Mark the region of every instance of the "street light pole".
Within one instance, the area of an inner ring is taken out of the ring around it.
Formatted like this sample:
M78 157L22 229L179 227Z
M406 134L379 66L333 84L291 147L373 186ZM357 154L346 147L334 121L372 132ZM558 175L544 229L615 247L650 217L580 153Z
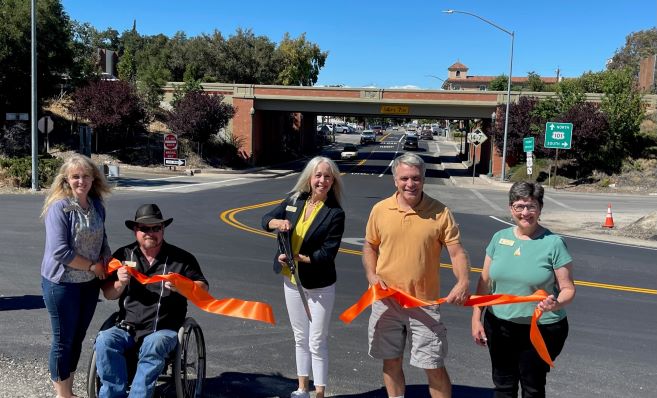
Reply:
M454 10L444 10L443 13L451 14L456 13L464 14L472 16L502 31L511 37L511 47L509 67L509 73L507 87L506 109L505 116L505 123L503 139L502 164L502 170L501 179L503 182L506 178L506 152L507 146L508 126L510 102L513 59L514 40L515 36L514 32L501 27L493 22L476 14L464 11Z
M433 75L432 75L428 74L430 75L425 75L425 77L429 77L442 81L444 83L446 82L445 79L443 79L437 76ZM442 90L442 85L441 88Z

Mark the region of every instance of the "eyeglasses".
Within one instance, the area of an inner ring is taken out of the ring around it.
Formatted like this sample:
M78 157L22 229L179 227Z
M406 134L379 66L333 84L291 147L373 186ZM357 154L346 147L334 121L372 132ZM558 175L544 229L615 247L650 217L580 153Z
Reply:
M156 226L137 226L136 229L141 232L144 233L155 233L159 232L163 230L163 226L159 225L154 225Z
M537 212L539 207L533 204L526 205L522 204L514 204L510 206L515 212L520 213L524 210L522 209L527 209L528 212L533 213Z

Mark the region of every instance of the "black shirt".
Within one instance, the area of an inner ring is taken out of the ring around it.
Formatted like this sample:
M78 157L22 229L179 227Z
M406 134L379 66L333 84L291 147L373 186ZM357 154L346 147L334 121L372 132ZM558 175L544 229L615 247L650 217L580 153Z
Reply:
M186 316L187 306L187 298L164 287L165 282L161 282L142 285L135 278L131 278L130 283L119 299L119 320L123 320L135 327L135 338L138 340L155 331L165 329L177 331L182 325ZM164 241L160 251L152 265L149 265L148 261L139 248L138 243L134 242L115 251L113 257L121 261L135 262L137 270L147 276L164 275L171 273L178 273L194 281L202 281L209 285L201 270L196 258L188 252ZM116 273L111 276L116 280Z

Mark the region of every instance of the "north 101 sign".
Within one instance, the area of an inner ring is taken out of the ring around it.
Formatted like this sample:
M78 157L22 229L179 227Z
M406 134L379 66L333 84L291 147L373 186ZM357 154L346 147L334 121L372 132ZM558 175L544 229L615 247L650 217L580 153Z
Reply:
M563 149L571 149L571 145L573 128L573 123L565 123L547 122L546 124L544 148Z

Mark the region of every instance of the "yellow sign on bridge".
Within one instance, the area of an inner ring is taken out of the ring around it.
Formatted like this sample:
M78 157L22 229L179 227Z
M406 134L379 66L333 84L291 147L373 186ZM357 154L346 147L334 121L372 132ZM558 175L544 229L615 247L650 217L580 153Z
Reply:
M380 109L380 113L385 114L393 114L404 115L409 114L409 106L403 105L382 105Z

